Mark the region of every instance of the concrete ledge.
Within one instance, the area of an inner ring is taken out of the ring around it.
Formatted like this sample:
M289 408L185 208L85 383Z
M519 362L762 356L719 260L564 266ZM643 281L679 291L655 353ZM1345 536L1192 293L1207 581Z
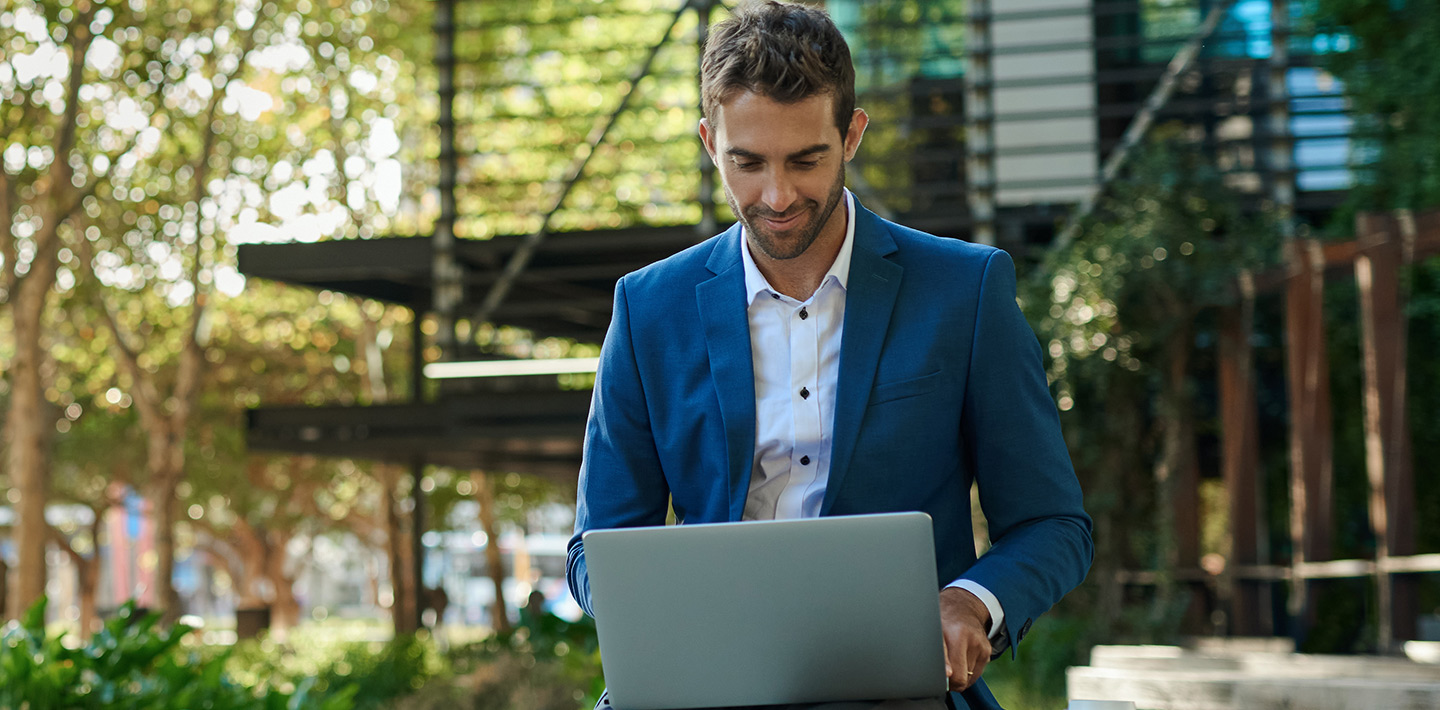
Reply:
M1090 666L1067 669L1068 698L1129 700L1142 710L1372 710L1379 708L1405 710L1440 709L1440 665L1417 663L1403 658L1296 654L1259 650L1253 645L1239 644L1233 646L1190 649L1171 646L1099 646L1092 650Z

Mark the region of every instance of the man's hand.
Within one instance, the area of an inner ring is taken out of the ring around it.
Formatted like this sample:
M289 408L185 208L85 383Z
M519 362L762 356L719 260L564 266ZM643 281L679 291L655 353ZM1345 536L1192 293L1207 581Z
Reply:
M961 691L967 689L979 679L990 658L992 649L987 632L990 621L989 611L981 600L969 591L960 588L948 587L940 592L940 611L946 662L946 671L951 691Z

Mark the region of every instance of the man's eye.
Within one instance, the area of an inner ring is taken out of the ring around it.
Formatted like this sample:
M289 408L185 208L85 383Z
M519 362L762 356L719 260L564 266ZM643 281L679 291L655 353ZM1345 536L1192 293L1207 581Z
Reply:
M745 170L754 170L759 166L759 162L736 162L735 164L738 169Z
M818 166L819 162L818 160L812 160L810 161L796 161L796 166L802 169L810 169L814 168Z

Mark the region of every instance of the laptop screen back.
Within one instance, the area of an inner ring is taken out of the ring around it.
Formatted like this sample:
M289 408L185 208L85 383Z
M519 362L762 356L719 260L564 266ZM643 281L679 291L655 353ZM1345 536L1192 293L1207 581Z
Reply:
M604 670L612 704L619 710L648 710L942 696L946 689L931 520L921 512L811 519L592 531L583 537Z

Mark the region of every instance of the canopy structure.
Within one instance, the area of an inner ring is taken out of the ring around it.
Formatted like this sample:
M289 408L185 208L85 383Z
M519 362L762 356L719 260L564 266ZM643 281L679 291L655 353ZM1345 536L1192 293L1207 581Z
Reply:
M536 473L561 482L575 481L589 402L587 391L566 391L554 375L427 382L421 370L427 350L448 362L496 357L476 346L474 324L524 327L535 335L599 344L608 325L614 284L624 274L695 244L723 228L729 216L715 174L694 133L700 114L697 68L709 26L728 6L717 0L515 3L436 0L435 8L439 216L430 235L239 246L239 268L245 275L404 305L416 313L410 401L379 406L262 407L249 412L248 443L253 451L367 458L413 465L417 478L426 465ZM929 2L830 0L825 4L852 46L859 102L872 119L846 182L864 204L881 215L934 234L996 245L1011 252L1022 270L1054 245L1061 222L1095 201L1152 124L1202 144L1253 209L1273 209L1318 223L1341 202L1353 178L1347 158L1352 125L1342 87L1327 79L1288 22L1286 4L1275 2L1270 20L1234 11L1234 2L1151 4L1116 0L940 0ZM432 338L418 330L423 319L436 325Z
M438 218L431 235L240 246L239 269L248 275L403 305L439 321L433 341L443 362L493 357L455 333L458 321L520 327L544 336L599 344L609 321L614 283L620 276L714 235L727 218L713 170L693 131L700 116L697 65L709 24L728 8L717 0L659 0L600 6L584 2L547 6L442 0L435 5L435 64L439 92ZM1107 173L1151 125L1181 123L1216 152L1237 190L1303 212L1325 211L1341 200L1342 166L1316 163L1316 150L1343 137L1315 129L1343 113L1343 96L1315 80L1310 55L1258 53L1246 31L1212 21L1120 3L1006 3L926 3L923 18L907 17L906 3L833 0L825 4L849 40L856 65L859 103L873 119L846 180L867 207L918 229L1002 246L1023 263L1048 247L1062 218L1103 190ZM372 425L365 454L387 459L482 463L466 457L490 447L484 428L447 429L421 441ZM455 399L474 409L512 410L528 393L556 391L556 378L526 377L512 383L451 381L430 387L437 413ZM329 406L315 410L318 439L291 431L251 429L255 449L315 454L351 450L329 436L355 413ZM583 401L556 414L550 425L579 441ZM556 466L555 460L505 457L506 467ZM252 416L252 425L283 426L263 408ZM416 338L415 381L420 383L420 338Z

